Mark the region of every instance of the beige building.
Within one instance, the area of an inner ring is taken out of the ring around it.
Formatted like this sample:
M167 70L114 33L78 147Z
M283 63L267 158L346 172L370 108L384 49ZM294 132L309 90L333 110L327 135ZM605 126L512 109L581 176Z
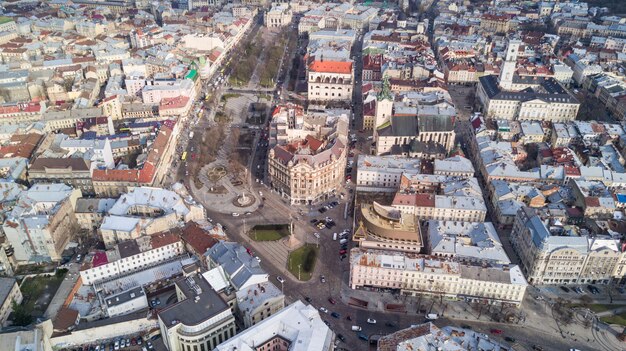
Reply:
M288 3L273 3L271 9L266 12L264 16L264 25L269 28L277 28L287 26L291 24L292 18L292 12L290 8Z
M349 112L342 110L329 110L324 113L310 113L305 115L291 112L276 114L271 123L271 128L276 131L276 137L270 142L278 144L269 151L268 166L270 185L282 195L290 198L291 203L309 204L323 200L335 192L340 190L344 180L347 149L348 117Z
M567 228L551 226L549 230L534 209L527 207L522 207L518 212L511 235L511 245L520 258L522 269L529 282L536 284L581 284L585 283L600 284L607 284L615 280L621 280L624 276L623 266L625 259L619 241L608 237L589 238L585 236L577 235L573 228Z
M422 294L446 297L456 299L461 299L471 302L478 301L482 302L487 301L491 304L503 304L520 306L528 284L518 266L512 265L500 265L483 263L475 265L458 262L452 259L414 254L376 250L358 249L352 249L350 257L350 288L355 289L359 288L380 289L390 289L406 295L415 296Z
M7 320L9 316L12 311L12 306L14 302L19 305L22 301L23 297L17 282L14 278L10 278L0 277L0 327L7 327Z
M310 63L308 67L308 99L314 101L350 101L352 98L353 80L354 70L352 61L347 61L317 60Z
M91 178L90 161L86 161L82 158L45 158L39 157L29 166L29 180L34 183L50 182L53 183L64 183L82 191L83 194L93 194L94 192Z
M270 282L266 281L258 284L248 286L236 292L237 308L239 315L243 321L245 328L249 328L257 324L275 314L285 307L285 298L280 289Z
M419 228L419 223L414 215L401 212L395 208L381 205L374 201L372 204L361 204L361 222L362 228L365 232L360 235L355 234L354 239L360 241L359 247L419 253L421 251L423 244Z

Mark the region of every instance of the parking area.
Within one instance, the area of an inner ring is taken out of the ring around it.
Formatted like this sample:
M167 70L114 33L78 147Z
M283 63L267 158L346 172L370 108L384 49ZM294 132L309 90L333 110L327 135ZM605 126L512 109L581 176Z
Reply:
M154 340L150 339L147 335L126 335L128 336L123 336L112 339L103 340L98 344L94 344L82 345L78 347L64 349L61 351L116 351L120 350L129 351L145 351L156 350L154 344Z

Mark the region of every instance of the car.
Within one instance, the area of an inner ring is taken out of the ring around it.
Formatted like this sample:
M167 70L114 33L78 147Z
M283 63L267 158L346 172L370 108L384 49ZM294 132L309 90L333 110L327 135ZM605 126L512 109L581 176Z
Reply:
M319 239L320 238L320 234L318 232L314 232L313 235L317 238Z
M504 340L508 342L515 343L516 341L516 339L512 337L506 336L508 337L503 338L506 339Z
M334 305L335 303L336 305L336 302L333 298L329 297L328 300L330 303Z
M326 281L326 280L324 275L321 275L320 277L320 281L321 283L325 283Z
M617 289L619 293L623 294L626 292L626 288L625 290L623 287L618 287Z
M345 254L344 254L340 256L340 259L343 260L348 256Z
M324 320L323 319L324 324L325 324L329 327L330 327L330 323L328 321Z
M464 329L472 330L472 327L468 325L461 325L461 328Z
M326 313L330 313L329 312L326 308L322 307L319 308L320 312Z
M236 212L233 212L232 215L233 217L237 217L241 215L240 214Z
M345 250L340 250L339 253L339 255L342 255L347 253L348 252L344 249Z
M360 339L367 341L369 340L368 336L363 333L358 333L359 340Z
M376 320L371 318L368 318L367 321L367 323L372 324L376 324Z
M151 341L149 339L146 344L149 350L152 350L153 349L153 345Z
M257 256L255 256L255 258L259 264L261 261L261 259Z
M565 292L570 292L570 289L564 286L560 286L560 289Z
M130 340L128 337L125 342L125 344L127 347L130 346Z
M492 329L489 331L493 334L502 334L503 332L502 330L498 329Z
M533 350L538 351L542 351L544 350L543 347L542 347L538 345L533 345L532 348Z
M306 298L305 296L305 301L309 303L313 302L312 301L312 299L311 298L307 296Z
M119 350L120 348L120 344L119 340L116 340L114 344L114 350Z
M337 337L340 341L345 342L346 338L341 334L337 334Z
M332 312L331 315L333 317L339 319L340 317L340 315L336 312Z
M388 321L389 322L387 322L384 324L388 327L396 327L396 323Z
M276 278L282 285L285 281L282 277L278 276Z
M136 346L136 339L132 338L131 337L130 344L134 346L135 344Z
M591 285L587 285L587 289L593 294L595 294L599 293L598 289L594 286L590 284Z
M143 341L141 336L138 336L136 339L136 341L137 345L141 345Z
M309 221L311 222L309 223L315 224L319 221L317 219L313 219Z
M324 207L320 207L318 211L321 213L324 213L328 210Z

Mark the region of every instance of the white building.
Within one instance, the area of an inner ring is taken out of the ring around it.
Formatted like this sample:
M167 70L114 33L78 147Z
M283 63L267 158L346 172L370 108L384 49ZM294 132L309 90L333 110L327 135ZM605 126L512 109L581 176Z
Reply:
M215 245L205 254L208 269L210 270L203 275L215 291L221 291L232 287L236 292L247 287L262 283L267 282L269 276L260 266L259 262L249 254L244 246L238 243L222 241Z
M324 60L321 58L311 62L308 67L308 99L316 101L350 101L352 96L354 69L352 61L342 61Z
M359 288L378 289L390 289L406 295L416 296L420 294L424 294L457 298L472 302L477 301L488 301L492 304L506 304L520 306L528 284L518 266L514 265L479 264L463 263L456 259L444 258L407 253L360 249L356 248L351 250L350 259L350 288L355 289Z
M464 157L458 155L453 157L452 157L441 160L437 158L434 162L434 175L440 175L462 177L473 177L475 172L474 168L471 161Z
M108 317L114 317L129 314L144 309L148 308L148 301L143 287L140 286L114 295L108 296L104 298L104 305L106 309Z
M99 282L108 280L143 269L160 264L185 254L184 244L176 234L168 232L150 236L146 236L120 243L114 246L116 248L103 252L94 252L87 257L80 271L81 278L84 285L91 285Z
M266 12L264 16L264 25L269 28L274 28L287 26L291 23L292 19L292 12L290 8L288 3L273 3L271 9Z
M356 185L358 191L373 191L377 192L381 191L392 192L397 190L403 175L412 175L421 173L421 160L417 158L402 158L398 156L376 156L359 154L357 164L357 174Z
M214 351L230 351L234 350L243 351L270 350L296 350L319 351L329 351L334 349L334 334L324 323L315 307L304 304L299 300L256 325L246 330L216 347Z

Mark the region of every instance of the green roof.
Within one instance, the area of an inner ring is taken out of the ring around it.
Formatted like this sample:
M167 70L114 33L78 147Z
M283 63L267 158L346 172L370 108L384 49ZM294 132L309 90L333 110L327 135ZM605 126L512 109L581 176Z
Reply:
M1 16L0 17L0 24L4 24L9 22L14 21L11 17Z
M186 79L190 79L195 81L196 80L198 75L196 70L194 69L193 69L189 71L189 72L185 77Z

